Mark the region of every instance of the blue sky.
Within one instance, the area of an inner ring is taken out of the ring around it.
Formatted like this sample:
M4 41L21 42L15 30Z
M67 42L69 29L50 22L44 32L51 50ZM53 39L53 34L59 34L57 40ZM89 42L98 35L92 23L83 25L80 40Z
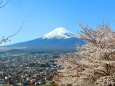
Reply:
M0 28L1 34L0 32L0 37L4 36L6 37L16 32L20 27L21 24L24 19L25 21L23 28L18 34L11 38L11 42L5 43L6 44L11 44L26 41L34 39L39 37L49 32L58 27L64 27L69 30L75 33L79 33L81 29L78 24L80 23L83 25L88 25L92 27L95 27L100 24L104 21L108 21L114 31L115 29L115 4L115 0L10 0L6 6L4 8L0 9ZM4 2L7 0L3 0Z

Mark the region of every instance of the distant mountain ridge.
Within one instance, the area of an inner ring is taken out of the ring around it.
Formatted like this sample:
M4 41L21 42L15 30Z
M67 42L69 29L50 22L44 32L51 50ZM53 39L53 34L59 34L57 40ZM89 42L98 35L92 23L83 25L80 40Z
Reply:
M53 52L57 51L61 52L65 51L63 52L68 51L75 51L76 49L76 45L83 45L85 44L83 40L78 37L77 36L77 35L69 31L62 27L61 28L57 28L45 35L39 38L32 40L20 43L13 44L11 45L1 47L8 50L6 51L18 50L33 52L41 52L39 51L46 52L51 52L49 51Z

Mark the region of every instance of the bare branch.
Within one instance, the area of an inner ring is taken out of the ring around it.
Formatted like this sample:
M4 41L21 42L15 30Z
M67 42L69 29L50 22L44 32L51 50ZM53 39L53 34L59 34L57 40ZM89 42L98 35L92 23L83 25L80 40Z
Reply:
M12 35L11 35L8 37L6 38L8 39L14 36L18 33L20 32L23 27L25 21L23 21L21 26L19 30L15 33Z
M6 5L10 0L7 0L5 4L3 5L2 6L3 1L1 0L0 3L1 6L0 7L1 8L5 7Z
M23 21L21 25L19 30L15 33L5 38L4 37L0 40L0 44L2 44L4 42L11 41L8 39L14 36L20 32L23 27L25 21Z
M2 0L0 2L0 6L2 4Z

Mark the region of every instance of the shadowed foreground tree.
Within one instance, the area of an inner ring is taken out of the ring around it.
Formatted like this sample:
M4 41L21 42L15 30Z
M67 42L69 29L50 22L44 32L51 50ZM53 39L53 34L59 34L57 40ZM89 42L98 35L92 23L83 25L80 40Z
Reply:
M110 27L107 25L100 25L100 26L96 28L96 30L93 29L89 27L85 27L85 28L80 25L80 26L82 29L80 36L86 43L85 45L81 47L77 47L77 55L73 57L70 55L63 55L57 60L57 64L62 66L63 68L64 69L60 70L56 77L55 76L54 81L60 86L115 86L115 32L113 31L111 31Z

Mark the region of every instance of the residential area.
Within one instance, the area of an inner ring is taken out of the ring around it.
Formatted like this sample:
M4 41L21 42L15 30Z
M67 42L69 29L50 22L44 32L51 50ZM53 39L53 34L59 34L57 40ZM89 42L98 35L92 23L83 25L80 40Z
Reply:
M8 54L0 54L0 81L0 85L5 86L42 86L42 84L54 84L53 79L53 78L56 74L58 69L60 69L60 67L55 64L55 58L59 57L57 55L47 54L29 54L25 53L27 54L12 54L14 55Z

